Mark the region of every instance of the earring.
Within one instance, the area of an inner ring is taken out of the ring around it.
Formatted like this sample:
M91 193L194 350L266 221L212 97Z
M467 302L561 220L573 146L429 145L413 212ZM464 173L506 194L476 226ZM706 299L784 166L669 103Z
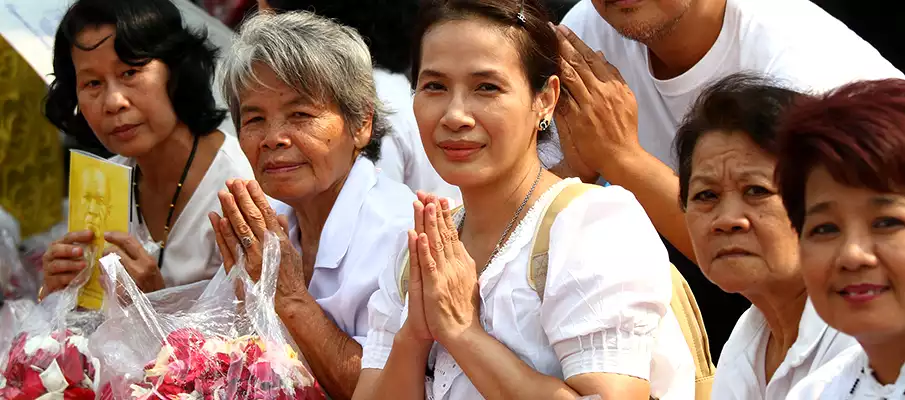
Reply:
M538 127L540 131L544 131L548 129L550 125L550 123L548 120L544 119L542 120L541 120L538 126Z

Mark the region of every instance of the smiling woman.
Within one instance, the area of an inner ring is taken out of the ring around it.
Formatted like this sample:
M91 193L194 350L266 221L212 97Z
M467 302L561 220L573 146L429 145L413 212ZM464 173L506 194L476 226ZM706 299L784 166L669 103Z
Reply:
M694 364L677 321L670 309L671 277L667 253L644 211L630 193L619 187L585 187L576 179L561 180L541 166L537 149L538 141L549 134L551 118L560 96L557 37L539 0L452 0L424 2L413 45L414 111L427 156L441 177L462 190L464 208L454 211L436 196L422 193L414 206L415 226L395 263L384 271L369 304L370 327L362 358L362 372L355 399L572 399L589 395L623 399L694 398Z
M237 127L239 141L254 170L256 182L231 182L229 193L220 193L224 216L211 215L211 221L218 234L228 269L236 256L229 251L242 244L253 266L266 230L275 230L281 235L283 248L275 307L303 354L317 379L333 399L351 398L360 371L361 347L367 333L367 301L377 288L377 277L403 232L412 227L411 204L415 197L409 188L380 174L374 163L380 154L380 144L388 129L375 89L369 52L361 37L354 30L312 13L294 12L279 14L265 12L248 19L222 62L224 80L222 84ZM275 213L285 218L283 228L276 223ZM277 200L268 205L264 194Z
M55 79L50 88L45 108L46 117L64 132L81 140L97 140L117 156L112 161L134 167L134 200L132 236L123 232L106 233L105 238L121 256L124 264L140 288L145 292L210 279L222 262L216 248L213 232L203 221L207 213L220 208L216 194L227 178L250 178L252 174L236 140L216 130L226 112L216 108L211 88L216 54L203 32L193 32L184 26L179 10L168 0L78 0L70 7L61 22L55 38L53 63ZM79 244L92 241L93 233L71 232L50 247L44 257L45 293L65 287L86 264Z
M808 377L788 398L794 400L831 399L905 399L905 244L905 146L905 79L854 82L821 97L804 103L793 109L782 127L782 138L776 175L790 219L800 235L800 251L804 280L818 314L831 326L854 337L861 344Z

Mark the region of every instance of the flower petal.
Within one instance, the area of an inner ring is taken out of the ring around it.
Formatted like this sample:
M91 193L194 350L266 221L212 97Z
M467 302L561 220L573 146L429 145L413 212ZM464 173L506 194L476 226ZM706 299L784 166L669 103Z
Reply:
M61 393L67 388L68 384L63 372L55 360L53 360L45 371L39 375L45 389L49 392L59 392Z

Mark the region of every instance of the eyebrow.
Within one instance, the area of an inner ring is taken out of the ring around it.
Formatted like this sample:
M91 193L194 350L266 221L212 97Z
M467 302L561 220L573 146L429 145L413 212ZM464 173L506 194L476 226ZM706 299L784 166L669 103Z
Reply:
M480 77L499 80L505 80L504 76L498 72L494 70L481 70L470 73L470 76L475 77ZM438 71L430 69L423 69L419 75L421 78L428 77L443 78L447 77L447 75Z
M806 210L805 215L806 217L814 214L826 212L830 209L833 202L829 201L824 201L826 202L821 202L811 206Z
M299 106L310 106L311 102L299 95L284 103L280 108ZM264 112L263 108L257 106L249 105L244 105L239 107L239 114L250 113L262 113Z
M895 205L905 205L905 200L898 197L888 196L878 196L871 199L871 204L876 207L879 207Z

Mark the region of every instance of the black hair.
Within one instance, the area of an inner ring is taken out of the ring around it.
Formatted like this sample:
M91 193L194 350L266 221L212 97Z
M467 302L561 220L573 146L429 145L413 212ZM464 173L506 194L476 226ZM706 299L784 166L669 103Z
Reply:
M758 146L767 153L776 156L778 152L777 128L781 117L803 94L783 87L769 78L753 73L741 72L724 77L704 89L682 121L674 140L674 149L678 162L678 172L680 183L679 203L683 210L686 209L693 154L697 144L702 136L711 132L742 133L746 135Z
M559 62L559 47L556 35L548 24L550 20L549 15L542 2L535 0L425 0L419 11L418 23L415 28L412 49L412 85L414 90L417 84L417 74L420 69L422 40L429 29L442 22L478 17L486 19L505 27L513 26L519 28L512 37L522 61L524 71L534 95L543 91L549 78L560 73ZM549 140L553 130L549 127L542 131L538 131L538 142Z
M114 50L124 63L137 66L145 65L155 59L165 63L169 69L168 94L177 118L195 135L205 135L216 129L226 116L226 110L217 108L212 90L217 50L208 42L206 31L194 32L184 25L179 9L168 0L78 0L66 12L56 33L53 53L54 79L48 91L44 110L47 118L58 128L81 142L100 145L97 139L81 113L77 112L76 74L72 56L73 47L88 50L83 43L77 43L76 38L84 29L105 25L115 25Z
M333 19L342 24L356 29L368 45L376 66L382 67L395 73L406 74L410 66L410 46L412 32L410 28L414 23L418 8L418 0L267 0L270 6L279 11L292 11L303 10L313 12L321 16Z

